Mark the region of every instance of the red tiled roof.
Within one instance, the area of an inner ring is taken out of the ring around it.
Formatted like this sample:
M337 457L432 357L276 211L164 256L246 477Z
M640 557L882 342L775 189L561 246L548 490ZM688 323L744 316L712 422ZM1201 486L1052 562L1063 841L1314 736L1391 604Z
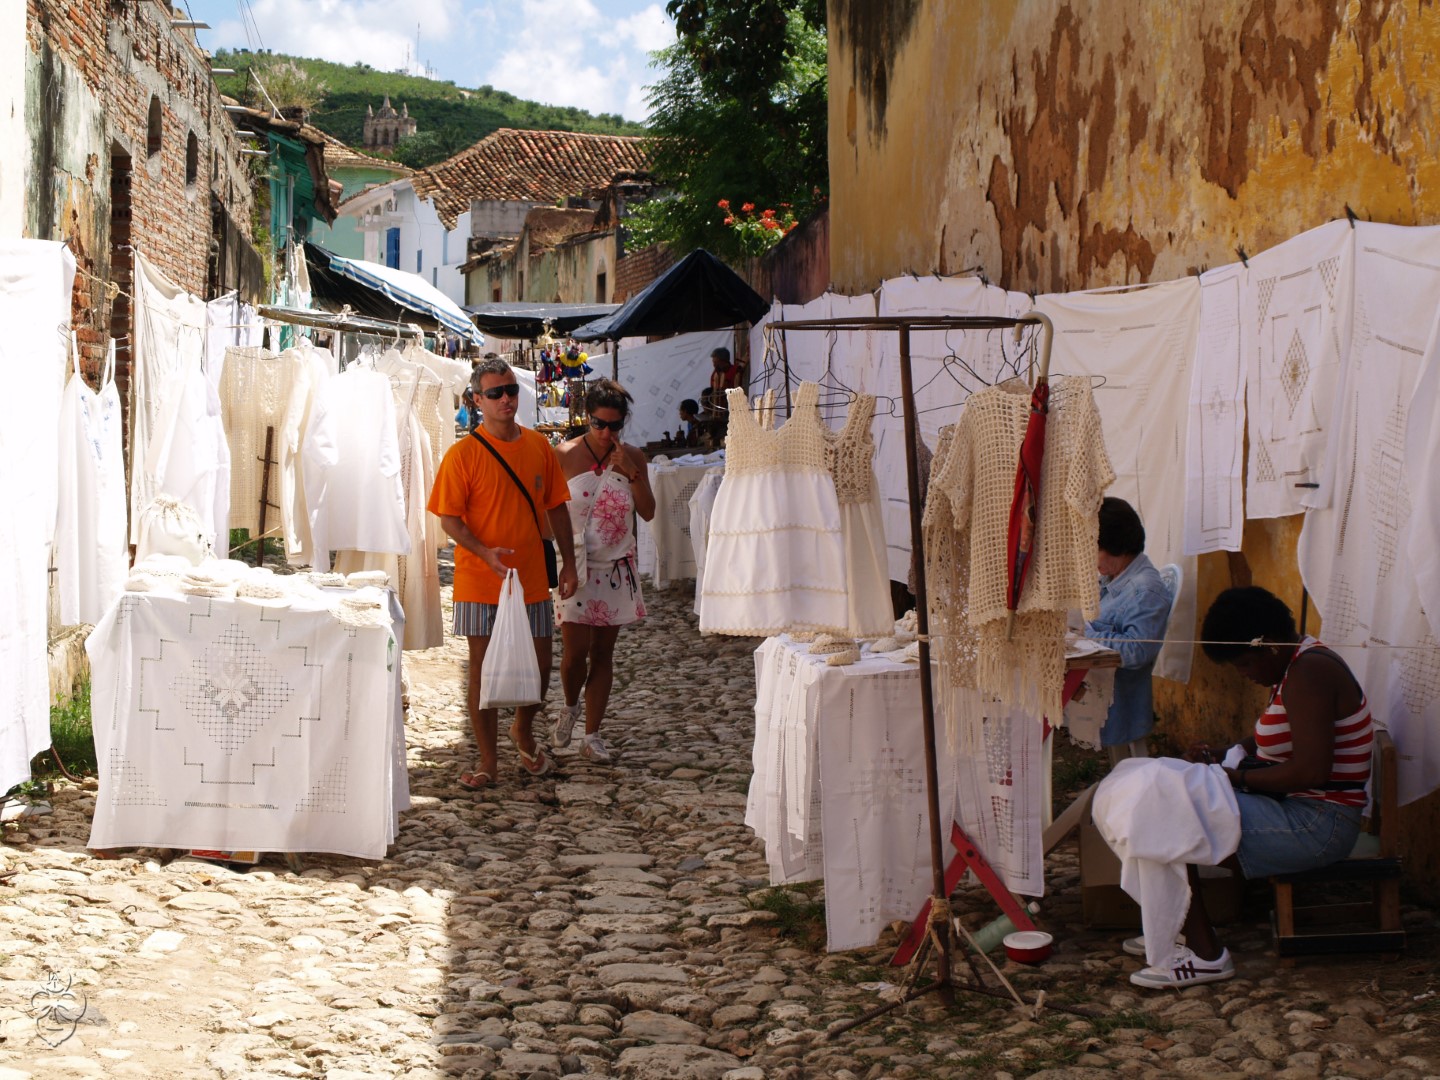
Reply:
M324 152L327 168L364 167L386 169L395 173L398 177L408 175L411 170L398 162L373 157L353 148L327 133L322 132L325 141Z
M415 172L410 179L418 197L432 200L446 229L453 229L459 216L469 210L472 199L550 203L608 184L616 173L649 169L641 137L508 129L502 128L446 161Z

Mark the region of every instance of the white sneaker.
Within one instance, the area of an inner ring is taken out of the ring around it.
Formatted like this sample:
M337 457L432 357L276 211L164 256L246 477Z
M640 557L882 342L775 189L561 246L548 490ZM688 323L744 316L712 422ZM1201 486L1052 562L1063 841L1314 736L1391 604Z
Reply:
M574 705L563 706L555 721L552 733L552 746L558 749L568 747L572 740L573 730L581 714L582 704L578 702Z
M1188 947L1179 946L1172 968L1146 967L1132 974L1129 979L1133 985L1149 988L1183 988L1188 986L1227 980L1235 976L1236 970L1228 949L1223 949L1219 957L1213 960L1201 960Z
M584 735L579 748L580 755L594 762L601 763L610 763L612 759L610 750L601 738L598 733Z
M1123 940L1122 945L1122 951L1128 955L1144 958L1146 954L1145 942L1143 934ZM1182 934L1176 937L1177 944L1185 945L1185 936Z

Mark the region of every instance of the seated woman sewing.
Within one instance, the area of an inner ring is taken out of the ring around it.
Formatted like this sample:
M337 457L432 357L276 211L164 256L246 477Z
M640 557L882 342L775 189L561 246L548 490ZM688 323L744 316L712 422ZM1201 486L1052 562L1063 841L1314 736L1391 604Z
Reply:
M1349 855L1358 836L1370 771L1373 728L1365 693L1344 660L1313 637L1299 637L1291 612L1283 602L1263 588L1247 587L1222 591L1207 612L1202 629L1203 648L1210 660L1231 666L1250 681L1272 688L1269 701L1249 736L1226 757L1237 765L1225 770L1235 790L1240 820L1240 840L1235 856L1244 877L1252 879L1322 867ZM1195 867L1189 867L1192 898L1183 928L1184 939L1171 968L1148 967L1130 976L1133 984L1150 987L1174 987L1227 979L1236 974L1232 958L1218 940L1201 899ZM1208 746L1197 744L1186 757L1193 761L1211 762L1215 759ZM1144 954L1143 938L1126 941L1126 952Z

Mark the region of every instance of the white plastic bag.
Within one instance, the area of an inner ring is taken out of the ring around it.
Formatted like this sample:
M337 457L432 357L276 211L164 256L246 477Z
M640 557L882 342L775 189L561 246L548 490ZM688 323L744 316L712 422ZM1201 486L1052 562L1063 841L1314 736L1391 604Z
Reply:
M481 670L479 708L485 709L538 704L542 698L539 664L527 615L525 602L517 571L510 568L502 585L496 616Z

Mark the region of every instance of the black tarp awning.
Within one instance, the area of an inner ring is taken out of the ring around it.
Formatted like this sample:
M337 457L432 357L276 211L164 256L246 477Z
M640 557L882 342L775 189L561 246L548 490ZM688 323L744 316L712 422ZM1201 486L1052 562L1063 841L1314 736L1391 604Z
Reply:
M769 309L769 305L736 273L708 251L696 249L610 315L589 323L573 332L571 336L580 341L614 340L634 336L659 337L682 333L710 330L758 321Z
M596 303L586 304L499 302L463 308L481 330L497 337L530 340L540 337L548 323L555 334L566 335L576 328L616 312L621 305Z

